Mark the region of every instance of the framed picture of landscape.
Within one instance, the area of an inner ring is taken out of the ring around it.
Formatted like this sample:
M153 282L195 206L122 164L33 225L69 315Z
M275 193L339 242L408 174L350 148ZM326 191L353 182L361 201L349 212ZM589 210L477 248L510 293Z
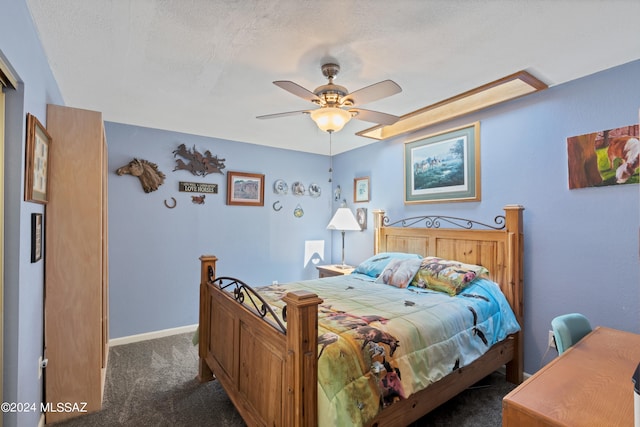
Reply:
M404 163L405 203L431 203L473 201L481 200L480 175L480 152L479 121L472 124L406 142L404 149Z
M227 205L257 206L264 206L264 175L252 173L234 172L229 171L227 174Z

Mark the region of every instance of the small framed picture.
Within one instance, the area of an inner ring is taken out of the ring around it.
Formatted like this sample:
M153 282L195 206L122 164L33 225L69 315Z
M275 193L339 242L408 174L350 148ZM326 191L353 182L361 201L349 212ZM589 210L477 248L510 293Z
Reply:
M264 206L264 174L259 174L228 171L227 174L227 205L258 206Z
M31 213L31 263L38 262L42 257L42 234L43 230L42 223L42 213Z
M367 202L370 200L369 177L360 177L354 179L354 202Z
M51 138L44 127L35 116L27 113L27 133L26 150L25 173L25 201L47 204L48 172L49 150L51 142Z

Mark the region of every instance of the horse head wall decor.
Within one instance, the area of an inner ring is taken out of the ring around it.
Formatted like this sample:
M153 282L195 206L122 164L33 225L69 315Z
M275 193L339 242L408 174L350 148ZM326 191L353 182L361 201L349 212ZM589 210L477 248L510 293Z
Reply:
M164 173L158 170L157 164L141 159L135 158L126 165L121 167L116 170L116 174L120 176L125 174L129 174L135 177L138 177L145 193L149 193L158 189L158 187L164 183L165 175Z

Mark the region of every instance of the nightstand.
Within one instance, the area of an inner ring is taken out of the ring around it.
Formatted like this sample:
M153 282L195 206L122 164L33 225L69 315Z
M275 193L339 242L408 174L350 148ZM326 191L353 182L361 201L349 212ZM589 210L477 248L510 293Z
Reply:
M319 273L319 278L338 276L350 274L354 271L355 267L349 266L345 266L348 268L342 268L338 265L324 265L322 266L317 266Z

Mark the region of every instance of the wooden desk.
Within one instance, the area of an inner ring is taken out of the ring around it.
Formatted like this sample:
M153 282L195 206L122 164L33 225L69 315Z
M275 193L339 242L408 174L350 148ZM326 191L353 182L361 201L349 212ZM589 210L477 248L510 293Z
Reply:
M634 393L632 377L640 360L640 335L603 327L598 327L588 335L503 398L503 426L627 426L632 427L634 423Z

